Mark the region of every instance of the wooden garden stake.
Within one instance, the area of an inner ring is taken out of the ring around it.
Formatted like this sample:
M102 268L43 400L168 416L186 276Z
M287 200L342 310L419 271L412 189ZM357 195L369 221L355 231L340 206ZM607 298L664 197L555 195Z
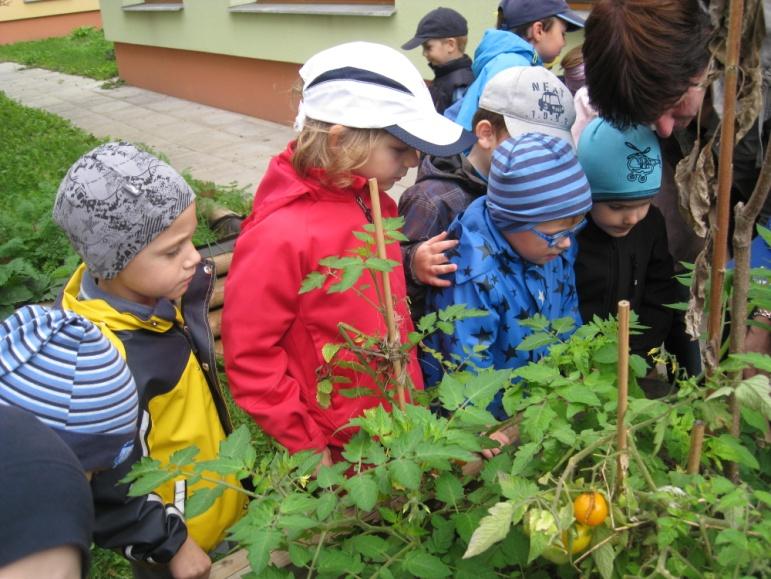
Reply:
M628 465L627 442L627 431L625 425L625 416L627 408L628 392L629 346L629 323L630 301L623 300L618 302L618 393L617 416L617 488L621 490Z
M375 228L375 234L377 254L380 259L387 259L378 185L375 177L368 180L371 200L373 221ZM388 336L387 340L390 348L398 347L400 336L395 319L389 273L381 272ZM402 364L400 358L394 357L392 361L397 392L397 401L400 409L404 410L406 403L404 384L404 378Z
M735 141L735 126L738 68L744 7L744 0L731 0L726 51L724 87L723 116L721 127L718 171L717 220L714 246L711 265L711 283L710 306L708 326L708 344L714 353L720 352L720 341L722 333L722 297L728 246L728 233L730 210L730 200L733 170L733 160ZM713 368L707 368L708 373L712 373Z
M688 474L698 474L699 472L705 428L703 420L696 420L691 433L690 446L688 458L687 470Z

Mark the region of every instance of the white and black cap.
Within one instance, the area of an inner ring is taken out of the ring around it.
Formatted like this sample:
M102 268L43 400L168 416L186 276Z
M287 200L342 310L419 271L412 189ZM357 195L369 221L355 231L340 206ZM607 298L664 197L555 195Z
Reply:
M428 154L442 156L454 155L471 147L476 141L476 137L459 125L437 113L428 89L418 71L404 55L387 46L368 42L352 42L330 48L311 57L301 69L300 74L303 81L303 96L295 126L301 129L305 118L356 128L383 129L406 144Z

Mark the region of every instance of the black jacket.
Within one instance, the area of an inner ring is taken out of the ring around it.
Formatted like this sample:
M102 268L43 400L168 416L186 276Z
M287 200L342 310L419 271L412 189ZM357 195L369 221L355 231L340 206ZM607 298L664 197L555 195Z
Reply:
M632 352L644 357L651 348L661 345L672 330L675 316L680 314L665 305L678 301L673 261L668 249L667 234L663 216L655 206L651 206L647 216L634 227L627 236L620 238L611 237L597 226L588 215L588 225L578 236L578 254L575 269L580 311L584 321L591 321L595 314L602 318L617 314L617 305L619 300L629 300L633 311L638 314L640 323L651 328L638 335L631 335L630 342Z
M468 207L473 200L486 193L487 183L470 163L465 156L459 154L451 157L425 157L421 164L416 183L405 191L399 201L399 214L405 218L403 232L410 240L401 243L402 254L407 283L408 294L411 301L410 308L413 319L417 321L424 314L426 287L415 279L412 268L412 261L415 250L422 242L447 230L454 218Z
M465 89L475 80L472 70L472 61L465 53L462 57L448 62L443 65L437 65L429 64L430 68L434 71L435 77L429 89L437 112L442 113L465 93Z

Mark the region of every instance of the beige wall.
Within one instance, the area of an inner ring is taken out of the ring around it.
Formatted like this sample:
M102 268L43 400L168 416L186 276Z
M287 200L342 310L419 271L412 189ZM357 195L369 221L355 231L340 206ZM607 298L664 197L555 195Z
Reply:
M31 2L24 2L24 0L6 0L0 7L0 22L69 14L99 10L99 0L42 0Z

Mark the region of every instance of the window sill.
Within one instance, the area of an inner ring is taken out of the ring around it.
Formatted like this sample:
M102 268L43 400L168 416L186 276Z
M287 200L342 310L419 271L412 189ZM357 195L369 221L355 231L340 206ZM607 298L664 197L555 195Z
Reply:
M232 13L290 14L328 16L366 16L389 17L396 13L396 9L394 5L372 4L283 4L266 4L250 3L231 7L228 9Z
M170 2L168 3L151 3L147 4L143 3L123 6L123 11L130 12L177 12L181 11L185 8L181 2Z

